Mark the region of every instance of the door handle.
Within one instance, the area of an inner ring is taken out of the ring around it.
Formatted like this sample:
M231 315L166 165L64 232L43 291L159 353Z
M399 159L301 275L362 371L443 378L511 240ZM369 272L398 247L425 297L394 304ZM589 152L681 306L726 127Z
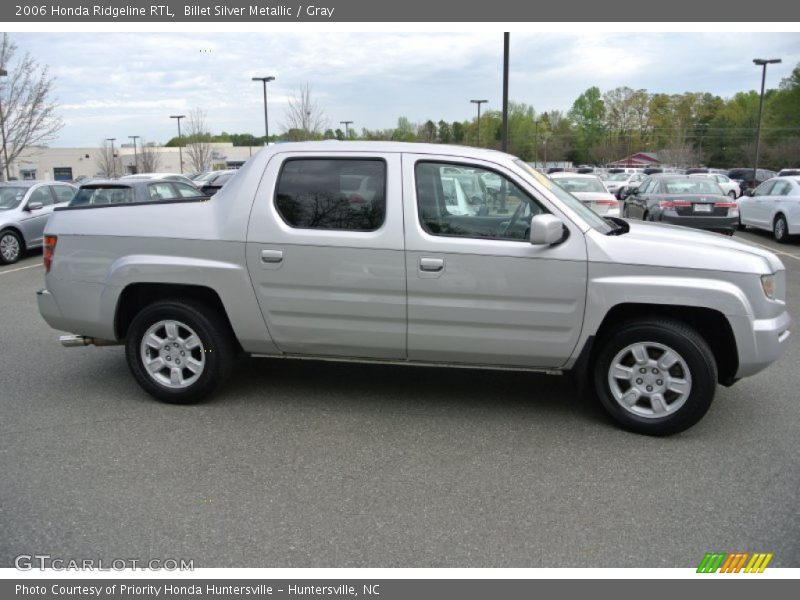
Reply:
M261 251L261 261L265 263L278 263L282 262L283 258L283 250L265 250L267 249Z
M438 258L420 258L419 267L421 271L432 272L441 272L444 268L444 259Z

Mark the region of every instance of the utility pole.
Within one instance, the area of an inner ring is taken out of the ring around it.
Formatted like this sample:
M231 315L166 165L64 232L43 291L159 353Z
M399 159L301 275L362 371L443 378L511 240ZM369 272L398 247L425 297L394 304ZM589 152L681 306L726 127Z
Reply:
M345 140L349 139L349 125L353 123L353 121L347 120L345 121L340 121L340 125L341 124L345 125Z
M477 141L476 145L480 147L480 136L481 114L481 105L488 102L488 100L479 100L473 99L469 101L477 105Z
M182 146L182 138L181 133L180 120L186 116L184 115L174 115L169 117L177 120L178 136L179 157L180 165L180 173L183 174Z
M508 137L509 133L508 126L508 102L509 80L509 63L510 41L510 32L504 32L504 52L503 75L503 96L502 119L502 151L508 152Z
M134 172L137 173L139 172L138 165L138 160L137 145L136 140L141 136L135 135L131 136L127 136L133 140L135 160L134 168Z

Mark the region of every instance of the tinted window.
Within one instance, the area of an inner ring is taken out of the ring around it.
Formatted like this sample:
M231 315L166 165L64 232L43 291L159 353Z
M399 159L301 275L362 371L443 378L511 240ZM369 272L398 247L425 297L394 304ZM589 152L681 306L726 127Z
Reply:
M172 184L175 189L180 197L185 198L194 198L200 196L202 196L202 192L193 186L178 182Z
M166 182L159 182L159 183L148 184L148 191L150 199L154 201L169 200L179 198L178 194L170 183Z
M281 216L287 224L295 228L361 231L374 231L384 223L386 208L386 165L382 160L368 159L289 159L284 164L277 183L275 202Z
M454 172L452 165L429 162L418 162L415 169L418 213L419 221L424 230L432 235L509 240L525 240L529 238L530 223L533 216L545 211L512 181L497 175L499 186L476 195L470 195L461 180L462 176ZM479 177L488 172L474 167L472 177Z
M68 202L72 199L75 194L75 190L67 186L61 185L59 186L53 186L53 190L55 194L56 198L56 203Z
M40 203L44 206L49 206L53 204L53 199L50 191L48 186L43 186L33 191L30 196L28 200L28 205L36 202Z
M80 206L121 204L134 202L134 196L133 191L130 187L122 186L93 186L89 187L81 187L71 200L69 206L71 207Z

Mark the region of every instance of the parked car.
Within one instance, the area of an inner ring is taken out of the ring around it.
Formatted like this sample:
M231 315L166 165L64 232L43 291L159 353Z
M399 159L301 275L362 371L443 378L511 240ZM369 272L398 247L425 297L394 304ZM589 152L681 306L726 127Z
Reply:
M763 182L776 176L776 172L763 169L758 169L755 178L753 168L734 168L729 170L727 174L730 179L735 181L740 187L742 193L744 193L749 189L754 189Z
M201 191L192 185L188 185L181 181L130 178L113 180L94 180L88 183L81 185L69 204L70 207L82 207L148 203L167 201L171 202L201 199L205 199Z
M196 186L196 183L184 175L171 173L141 173L137 174L126 175L119 178L119 179L124 180L151 179L173 181L177 181L191 185Z
M260 151L222 191L206 201L119 204L108 207L67 207L56 210L46 229L45 288L36 293L40 312L51 327L71 333L61 339L65 346L122 344L134 379L151 395L166 402L193 403L218 390L240 355L367 362L569 373L591 386L609 415L625 428L658 436L684 430L703 418L717 387L760 372L784 353L792 324L786 306L786 270L769 250L689 229L600 217L564 189L513 156L491 150L442 145L365 142L280 144ZM507 214L453 215L446 210L442 167L453 164L480 175L488 171L500 177ZM342 175L359 174L379 179L371 214L352 213L341 193ZM94 377L79 356L72 377ZM693 185L712 183L686 177Z
M217 171L211 176L204 179L195 181L195 183L199 185L200 191L207 196L211 196L218 192L237 172L236 168L229 170Z
M65 204L71 200L77 189L74 185L64 182L27 180L27 181L0 182L0 264L11 264L17 262L29 250L43 246L43 232L47 222L55 206Z
M554 173L549 177L564 189L572 194L601 216L620 217L619 201L607 189L599 177L591 174L563 173Z
M742 226L749 226L773 232L774 239L784 244L791 240L791 236L800 234L800 176L782 176L768 180L739 200L740 221Z
M738 183L730 179L727 175L712 173L702 174L704 173L698 173L694 174L691 174L692 177L704 177L717 183L724 193L733 199L735 199L741 196L741 189Z
M777 176L781 177L788 176L800 176L800 168L786 168L788 169L783 169L779 172L778 172Z
M625 198L623 209L623 217L660 222L714 231L732 235L739 225L738 205L723 192L717 183L709 179L695 176L663 174L649 177L630 195Z
M642 173L609 173L603 178L603 182L609 192L620 200L624 199L625 196L629 194L631 190L637 187L645 177Z

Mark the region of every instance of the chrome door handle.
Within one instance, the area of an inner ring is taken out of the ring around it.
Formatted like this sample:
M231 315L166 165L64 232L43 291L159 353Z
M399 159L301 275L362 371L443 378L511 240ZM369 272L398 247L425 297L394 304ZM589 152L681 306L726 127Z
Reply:
M282 262L283 258L283 250L261 250L261 261L265 263L278 263Z
M421 271L432 272L438 272L444 270L444 259L436 258L420 258L419 265Z

